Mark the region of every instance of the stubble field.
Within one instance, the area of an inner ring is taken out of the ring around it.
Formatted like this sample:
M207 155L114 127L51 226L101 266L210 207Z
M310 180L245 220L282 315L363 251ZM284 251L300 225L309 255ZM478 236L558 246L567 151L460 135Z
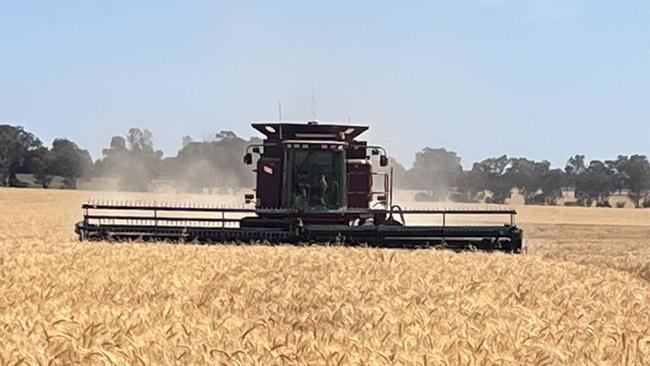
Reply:
M409 251L327 247L209 246L158 244L79 243L71 229L80 214L79 203L98 194L87 192L0 189L0 364L84 364L228 364L299 364L354 365L360 364L467 365L557 365L650 364L650 210L543 207L520 207L519 223L524 229L529 253L521 256L475 253L456 254L445 251ZM173 199L221 201L224 197L184 196ZM156 200L159 196L132 197Z

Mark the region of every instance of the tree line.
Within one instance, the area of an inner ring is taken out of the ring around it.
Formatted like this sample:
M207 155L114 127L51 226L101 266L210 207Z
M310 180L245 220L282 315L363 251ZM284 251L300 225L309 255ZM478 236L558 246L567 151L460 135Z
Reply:
M152 133L146 129L132 128L123 136L113 136L108 143L108 147L102 150L102 157L93 162L88 151L79 148L77 144L67 139L55 139L51 147L44 146L40 139L20 126L0 125L0 186L23 187L28 184L18 179L20 175L32 175L36 184L47 188L55 176L63 177L63 187L71 189L77 188L78 182L96 179L107 179L116 181L119 189L127 191L150 191L154 181L169 182L184 192L199 192L216 187L230 189L253 186L254 178L249 168L242 163L242 157L247 145L254 143L261 143L261 139L253 138L245 140L228 131L221 131L209 140L195 142L189 136L183 137L183 146L174 157L163 157L163 152L154 148Z
M556 205L558 200L563 197L564 191L573 191L575 199L572 205L610 207L609 199L613 194L625 195L634 203L635 207L650 207L650 163L645 155L619 156L612 160L592 160L587 162L584 155L576 155L568 159L564 169L552 168L549 161L535 161L522 157L509 157L504 155L475 162L470 170L462 170L460 157L454 152L443 149L426 148L416 154L415 161L411 169L401 171L403 186L411 189L424 190L415 199L434 201L450 200L460 202L472 202L503 203L512 196L513 191L517 190L523 197L525 204Z
M20 126L0 125L0 186L9 186L20 187L26 184L17 178L17 174L31 174L42 187L47 188L51 182L54 176L60 176L64 178L64 188L76 188L77 182L85 173L89 171L93 164L92 160L88 151L80 149L75 143L67 139L54 139L51 148L45 147L35 135L25 130Z
M259 138L244 139L229 131L221 131L208 140L194 141L188 136L184 137L182 147L174 157L164 157L162 152L154 148L152 133L147 130L132 128L123 136L113 136L99 159L93 161L87 150L83 150L74 142L64 138L54 140L51 147L46 147L37 137L20 126L0 125L0 186L26 186L18 177L22 174L32 175L37 185L47 188L55 176L62 177L64 188L76 189L79 181L98 179L109 179L117 182L119 189L130 191L149 191L155 181L169 182L183 192L201 192L212 189L235 189L254 186L254 177L249 166L242 164L241 158L248 144L261 143ZM456 152L426 147L417 153L412 167L407 169L391 158L397 187L421 191L416 196L417 200L440 201L503 203L510 198L515 190L522 195L526 204L556 205L565 191L573 191L576 205L608 207L610 196L616 194L628 196L636 207L650 207L650 163L645 155L619 156L612 160L586 160L584 155L576 155L568 159L564 169L552 168L549 161L535 161L522 157L509 157L505 155L475 162L470 170L463 170L460 157Z
M154 180L170 182L179 190L185 192L199 193L216 188L225 189L236 189L254 186L254 178L249 168L242 163L242 157L247 146L253 143L261 143L260 139L245 140L228 131L221 131L210 139L202 141L193 141L189 136L183 137L183 145L175 157L163 157L162 152L154 149L151 132L134 128L129 130L127 137L115 136L111 139L109 148L103 150L103 157L94 163L95 170L90 176L118 179L120 189L130 191L147 191L151 189L151 185Z

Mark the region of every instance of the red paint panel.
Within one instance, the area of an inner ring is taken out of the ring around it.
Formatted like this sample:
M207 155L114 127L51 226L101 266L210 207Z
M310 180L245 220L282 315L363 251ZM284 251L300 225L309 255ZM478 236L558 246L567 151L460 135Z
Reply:
M371 168L370 164L366 162L349 162L347 165L348 176L347 174L348 198L348 207L355 208L368 208L371 198L372 181Z
M266 208L277 207L281 207L281 198L282 194L281 190L282 176L281 160L277 158L260 158L257 163L257 189L256 194L259 201L259 207Z

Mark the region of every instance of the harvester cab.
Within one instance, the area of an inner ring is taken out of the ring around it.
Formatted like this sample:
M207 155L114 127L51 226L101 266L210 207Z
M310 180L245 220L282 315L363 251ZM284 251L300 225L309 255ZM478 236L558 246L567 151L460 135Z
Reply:
M392 173L375 171L372 161L385 168L389 162L384 148L356 139L369 127L354 125L322 124L314 122L301 123L255 123L251 126L265 136L262 144L252 145L246 149L243 162L255 166L256 184L254 194L245 195L246 202L254 203L254 207L231 208L214 205L172 205L101 202L91 202L83 205L84 219L76 225L76 231L82 240L154 240L211 243L239 242L244 243L264 241L273 243L365 245L378 247L475 249L520 252L523 246L522 231L514 225L515 210L506 209L424 209L406 210L393 203ZM454 225L449 223L449 218L460 215L500 215L510 218L504 225ZM405 217L416 215L436 219L434 224L411 226L406 225Z
M257 123L252 126L266 137L262 144L249 146L244 157L244 163L251 165L254 159L253 154L259 155L255 170L256 174L255 207L260 218L277 218L292 216L300 216L303 222L314 223L332 223L349 224L362 216L368 216L371 212L361 213L364 209L369 209L370 202L377 200L385 204L390 194L389 174L374 173L370 156L379 154L379 165L384 166L388 165L388 159L383 148L376 146L368 146L366 141L359 141L355 138L368 129L366 126L335 125L309 122L305 124L271 123ZM382 190L373 191L373 180L380 176L383 180Z

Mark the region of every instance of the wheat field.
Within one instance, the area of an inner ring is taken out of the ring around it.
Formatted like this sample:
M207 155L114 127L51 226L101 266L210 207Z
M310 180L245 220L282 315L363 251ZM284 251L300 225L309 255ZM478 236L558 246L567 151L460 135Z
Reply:
M75 238L71 227L80 214L79 203L98 194L89 192L0 189L0 365L154 365L179 364L272 365L370 365L393 364L416 365L650 365L650 210L543 207L520 207L519 223L525 231L529 254L517 255L320 247L81 243ZM182 196L174 199L220 200L224 197Z

